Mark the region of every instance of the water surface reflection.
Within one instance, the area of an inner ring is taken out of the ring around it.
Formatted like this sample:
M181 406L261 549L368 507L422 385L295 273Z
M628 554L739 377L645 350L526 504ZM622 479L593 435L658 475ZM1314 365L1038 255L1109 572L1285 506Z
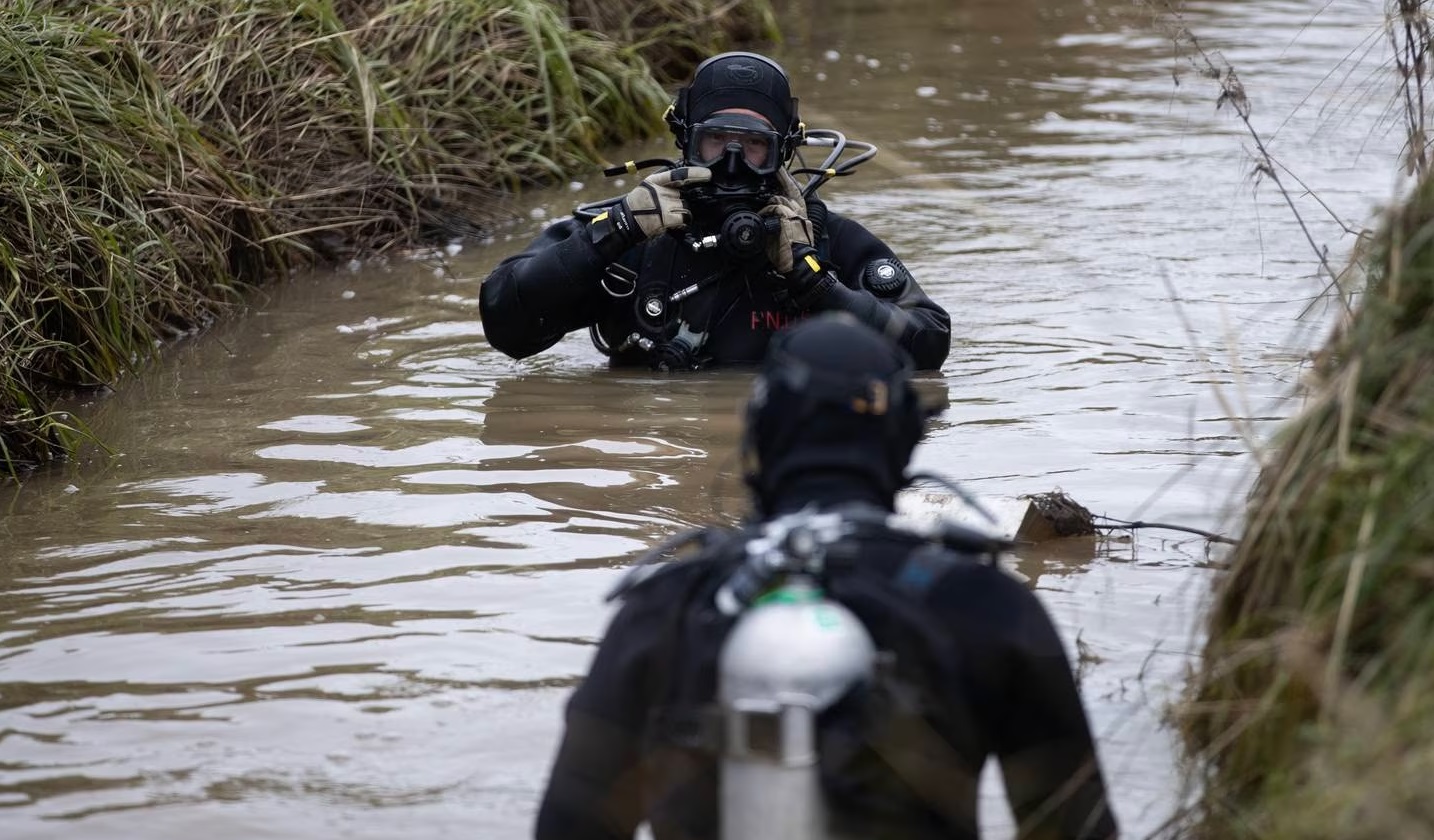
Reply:
M622 185L600 180L530 196L533 209L484 248L294 279L249 317L172 351L160 365L92 409L94 426L119 453L39 478L9 497L0 567L0 832L7 837L261 837L523 836L550 757L563 696L584 669L608 614L600 599L633 552L691 523L734 520L744 507L735 447L747 372L668 377L608 370L581 334L532 361L513 362L487 348L476 310L477 284L492 264L577 200L615 193ZM837 127L883 148L876 161L826 190L829 200L891 242L953 318L958 339L944 371L921 382L951 406L916 459L993 499L1062 487L1101 513L1215 528L1250 474L1249 443L1267 438L1324 319L1296 323L1316 289L1308 249L1277 195L1253 188L1240 134L1197 78L1174 86L1170 45L1122 0L838 2L792 4L784 53L811 125ZM1162 823L1177 796L1170 738L1158 714L1185 665L1208 560L1200 540L1147 531L1132 539L1024 551L1017 565L1054 611L1073 650L1125 826L1137 837ZM1342 215L1360 221L1392 183L1394 142L1372 133L1383 98L1328 88L1331 67L1371 80L1379 54L1359 52L1382 18L1376 0L1320 9L1272 1L1187 4L1191 25L1239 67L1278 155ZM1348 248L1334 224L1309 216L1317 240ZM988 800L990 822L1003 824L1000 802Z

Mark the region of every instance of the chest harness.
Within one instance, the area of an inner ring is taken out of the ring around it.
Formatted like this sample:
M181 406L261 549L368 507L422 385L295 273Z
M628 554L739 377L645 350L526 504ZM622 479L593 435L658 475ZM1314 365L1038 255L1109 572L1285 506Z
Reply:
M681 237L673 235L649 241L644 247L632 248L604 269L601 287L612 299L630 301L632 331L619 339L604 334L601 322L589 326L590 341L607 357L642 354L655 371L689 370L702 368L709 357L704 352L722 301L721 289L735 289L740 281L774 282L763 253L756 255L760 260L744 262L721 258L704 260L716 248L714 236L698 238L688 234ZM813 228L819 258L826 262L831 247L826 228L827 207L822 200L814 196L807 198L807 212ZM683 260L685 250L698 258ZM779 293L778 304L788 303Z

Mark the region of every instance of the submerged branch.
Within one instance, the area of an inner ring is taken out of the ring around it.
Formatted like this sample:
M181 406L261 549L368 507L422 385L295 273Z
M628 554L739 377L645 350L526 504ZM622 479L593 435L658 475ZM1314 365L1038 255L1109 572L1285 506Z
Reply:
M1095 515L1096 522L1094 526L1099 529L1116 530L1159 529L1179 531L1201 536L1212 542L1236 545L1238 541L1220 534L1192 527L1166 523L1137 521L1126 521L1099 515Z

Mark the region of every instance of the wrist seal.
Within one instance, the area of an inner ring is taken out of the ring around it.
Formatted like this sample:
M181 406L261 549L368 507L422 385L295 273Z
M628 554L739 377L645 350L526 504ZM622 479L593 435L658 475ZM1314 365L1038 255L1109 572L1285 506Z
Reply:
M811 309L831 288L839 283L831 265L821 260L815 248L805 244L793 245L793 269L784 276L785 284L792 301L801 309Z
M614 261L635 244L639 239L637 227L624 199L600 212L587 226L591 241L600 255L608 261Z

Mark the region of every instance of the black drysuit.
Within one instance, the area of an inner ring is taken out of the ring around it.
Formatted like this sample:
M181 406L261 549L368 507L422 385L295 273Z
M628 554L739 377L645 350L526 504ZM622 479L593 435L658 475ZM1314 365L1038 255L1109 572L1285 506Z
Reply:
M1056 630L1035 595L1008 574L983 562L894 531L849 542L827 556L826 590L860 616L879 649L894 653L896 678L887 687L853 693L821 716L820 750L823 787L841 836L871 840L966 840L977 837L978 778L987 757L998 757L1021 838L1103 840L1117 835L1086 717ZM718 762L710 735L717 652L732 623L711 609L713 593L739 560L741 540L734 538L663 570L630 592L603 640L588 676L568 702L564 737L536 825L538 840L630 840L640 822L648 821L657 840L705 840L718 837Z
M617 298L602 287L609 262L598 251L585 224L574 216L554 223L521 252L504 259L483 282L480 292L480 311L488 343L513 358L525 358L549 348L571 331L596 325L615 365L650 365L651 356L628 338L641 333L637 308L653 289L667 295L700 283L700 289L670 307L664 317L670 333L680 322L703 337L697 359L703 367L758 364L773 332L811 312L845 310L897 343L911 355L917 369L939 369L950 349L950 316L925 294L886 244L855 220L824 212L824 235L817 248L839 280L808 299L795 299L781 288L781 278L764 265L743 270L714 251L695 252L673 235L660 235L628 250L616 262L636 273L636 282L607 280L608 287L620 293L635 290L635 294Z

